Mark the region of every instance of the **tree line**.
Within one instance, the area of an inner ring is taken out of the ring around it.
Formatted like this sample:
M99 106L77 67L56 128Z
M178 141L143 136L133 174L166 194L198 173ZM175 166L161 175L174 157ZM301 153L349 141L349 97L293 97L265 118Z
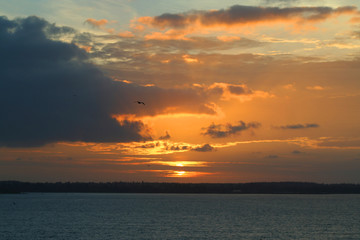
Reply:
M265 182L243 183L170 183L164 182L160 183L144 182L53 182L55 183L47 182L38 183L14 181L0 181L0 193L18 193L39 192L58 193L62 192L85 193L209 193L232 194L356 194L360 194L360 184L325 184L305 182Z

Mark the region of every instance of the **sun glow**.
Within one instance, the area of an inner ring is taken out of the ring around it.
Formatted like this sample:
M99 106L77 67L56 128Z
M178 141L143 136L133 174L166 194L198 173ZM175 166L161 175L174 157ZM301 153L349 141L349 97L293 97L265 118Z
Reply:
M174 171L168 171L168 172L165 176L165 177L172 178L182 178L195 177L199 177L199 176L211 174L211 173L204 172L188 171L180 170L176 170Z
M206 162L194 161L152 161L148 163L151 164L156 164L169 166L178 167L203 167L207 166L207 164Z

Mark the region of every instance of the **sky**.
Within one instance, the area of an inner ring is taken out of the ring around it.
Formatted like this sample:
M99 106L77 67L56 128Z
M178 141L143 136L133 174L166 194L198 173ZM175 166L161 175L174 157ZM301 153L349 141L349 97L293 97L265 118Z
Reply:
M0 0L0 180L13 180L37 182L84 181L208 182L206 183L293 181L328 183L360 183L360 2L356 0L245 0L241 1L117 0L65 0L61 1L47 0Z

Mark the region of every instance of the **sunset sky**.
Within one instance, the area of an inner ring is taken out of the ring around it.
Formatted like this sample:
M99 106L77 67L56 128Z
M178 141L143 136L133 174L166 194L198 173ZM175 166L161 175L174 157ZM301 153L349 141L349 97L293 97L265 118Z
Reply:
M190 1L168 0L58 0L0 0L0 180L41 181L97 181L206 182L310 181L324 183L360 183L360 1L356 0L224 0Z

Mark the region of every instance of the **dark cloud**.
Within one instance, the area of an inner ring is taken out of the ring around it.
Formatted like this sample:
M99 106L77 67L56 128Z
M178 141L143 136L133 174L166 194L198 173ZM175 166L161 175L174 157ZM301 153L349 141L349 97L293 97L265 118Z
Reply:
M303 153L303 152L296 150L295 150L291 152L293 153L291 154L299 154Z
M194 151L203 152L209 152L214 150L214 146L213 148L210 144L204 144L203 146L191 149Z
M166 134L164 136L160 136L159 139L162 140L167 140L171 138L171 137L167 131L166 130Z
M318 128L319 126L318 124L312 123L310 124L298 124L290 125L280 126L277 128L284 129L301 129L314 128Z
M229 84L228 89L230 92L231 93L237 95L251 94L253 92L245 87L240 86L236 86L230 85Z
M155 17L151 23L154 26L162 28L168 27L175 28L184 28L185 26L199 22L205 26L210 26L220 24L231 25L238 24L255 23L263 21L289 20L291 19L305 21L315 21L324 20L333 15L338 14L343 14L356 11L356 7L352 6L348 6L336 8L326 7L288 7L284 8L274 7L260 7L237 5L235 5L227 9L208 11L194 11L177 14L171 14L167 13Z
M280 157L277 155L269 155L265 157L267 158L271 158L272 159Z
M141 121L132 121L125 119L119 121L115 119L114 115L132 114L137 116L154 115L162 113L168 113L167 109L171 106L173 111L214 114L214 110L206 103L207 99L200 93L192 89L163 89L155 87L147 87L115 81L102 73L98 67L91 63L89 57L86 52L74 44L60 41L60 37L66 34L74 34L75 30L67 27L59 27L35 16L10 20L5 17L0 17L0 115L0 146L17 147L26 147L39 146L49 143L61 141L114 142L142 141L151 139L148 129ZM133 101L141 99L147 103L146 107L137 105Z
M212 123L211 125L206 128L202 128L205 130L202 134L207 135L213 138L221 138L236 134L242 131L254 128L257 128L261 126L261 124L257 122L252 122L246 123L242 121L238 121L240 122L236 125L229 124L229 123L225 125L221 124L216 124Z

